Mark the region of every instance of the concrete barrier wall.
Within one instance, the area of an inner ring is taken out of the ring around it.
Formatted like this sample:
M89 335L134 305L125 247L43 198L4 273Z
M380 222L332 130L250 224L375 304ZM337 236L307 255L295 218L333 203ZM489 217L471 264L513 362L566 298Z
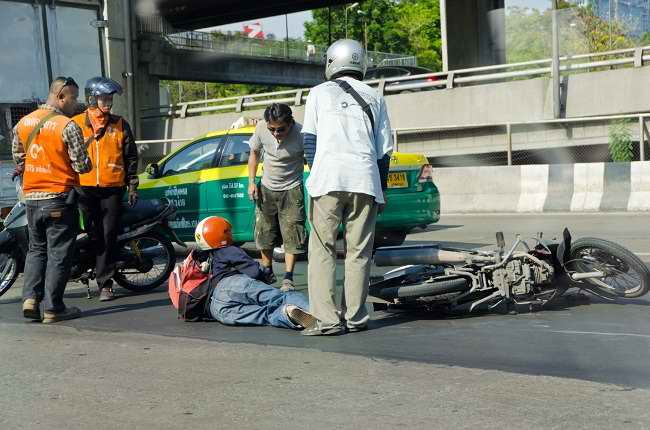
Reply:
M469 213L512 212L529 213L552 212L637 211L650 211L650 162L634 162L630 163L594 163L555 165L491 166L485 167L440 168L434 170L434 180L441 194L441 209L443 213Z

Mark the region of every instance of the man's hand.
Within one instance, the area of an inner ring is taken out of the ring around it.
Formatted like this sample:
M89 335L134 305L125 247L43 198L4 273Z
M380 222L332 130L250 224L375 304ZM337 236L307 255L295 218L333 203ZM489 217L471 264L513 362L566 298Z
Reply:
M258 189L257 184L253 181L249 181L248 191L248 195L250 200L254 201L258 199Z
M15 169L12 175L12 181L18 176L22 176L23 174L24 168L24 164L20 165L16 165Z
M133 185L129 185L128 194L128 202L130 207L134 207L136 204L138 200L138 195L136 187Z
M378 213L382 213L384 210L388 202L387 195L385 190L382 190L382 191L384 202L383 204L379 204L378 209Z

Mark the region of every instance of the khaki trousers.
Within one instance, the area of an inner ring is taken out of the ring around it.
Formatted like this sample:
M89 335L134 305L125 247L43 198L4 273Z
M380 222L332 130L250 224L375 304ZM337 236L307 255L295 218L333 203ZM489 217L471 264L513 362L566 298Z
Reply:
M309 243L308 282L309 290L310 312L321 322L323 327L340 326L343 318L348 327L357 327L366 325L369 318L365 303L367 297L377 209L373 196L359 193L341 192L332 192L326 195L312 198L309 210L311 227ZM341 309L336 306L336 251L335 247L338 229L341 222L344 227L346 250L344 288Z

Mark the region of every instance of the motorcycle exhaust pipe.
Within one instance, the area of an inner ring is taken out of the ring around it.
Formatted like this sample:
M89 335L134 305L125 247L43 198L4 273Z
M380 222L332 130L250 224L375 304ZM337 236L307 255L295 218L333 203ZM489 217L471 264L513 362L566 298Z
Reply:
M415 245L411 246L389 247L378 248L375 252L374 259L376 266L398 266L424 264L428 264L432 265L444 263L449 264L463 263L472 257L462 252L457 252L444 250L440 250L438 246L434 245Z

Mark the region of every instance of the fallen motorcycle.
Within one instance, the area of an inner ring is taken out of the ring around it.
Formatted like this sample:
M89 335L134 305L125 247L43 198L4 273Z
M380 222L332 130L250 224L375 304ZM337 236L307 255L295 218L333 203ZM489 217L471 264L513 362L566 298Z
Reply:
M536 237L524 240L519 235L512 246L506 251L503 233L497 233L497 245L494 251L466 250L440 247L436 245L422 245L378 248L373 257L376 266L401 266L371 281L369 289L370 300L380 307L418 307L435 308L455 312L470 312L480 309L495 309L516 310L518 306L527 306L532 310L540 309L550 304L572 287L579 288L608 300L637 298L645 295L650 287L650 272L642 261L630 251L615 243L597 238L583 238L573 241L569 230L565 228L561 240L546 241L540 232Z
M133 209L125 203L120 222L120 229L117 239L116 271L114 279L117 284L130 291L143 292L157 287L167 280L175 265L176 259L172 241L184 247L184 243L179 240L168 224L168 220L175 214L176 208L166 199L140 200ZM4 230L0 231L0 297L8 291L24 268L25 260L29 245L26 209L24 202L18 201L4 220ZM92 236L84 230L77 237L70 277L70 281L79 281L86 285L89 299L91 297L89 281L95 278L95 242ZM20 196L20 185L18 181L17 190Z

